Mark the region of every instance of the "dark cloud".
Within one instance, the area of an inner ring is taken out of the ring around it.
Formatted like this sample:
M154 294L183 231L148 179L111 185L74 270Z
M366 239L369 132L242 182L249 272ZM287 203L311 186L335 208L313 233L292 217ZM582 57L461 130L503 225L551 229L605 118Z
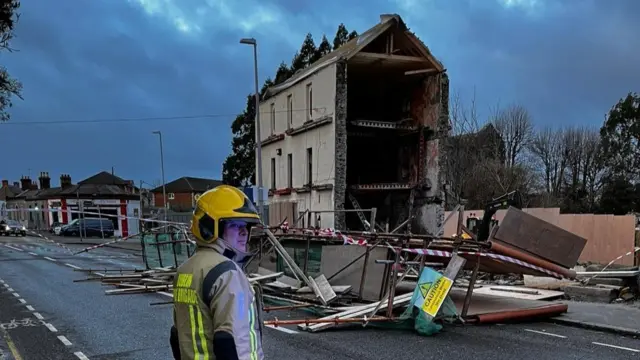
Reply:
M245 105L245 95L252 91L252 56L250 47L237 44L240 37L255 36L259 41L261 79L272 74L280 61L289 61L308 31L314 34L317 42L325 32L331 41L338 24L342 22L361 33L376 22L380 13L400 13L408 24L447 66L454 88L467 98L475 87L481 113L496 103L518 102L530 109L536 121L542 124L598 124L612 103L640 82L640 74L633 69L640 60L640 50L635 44L640 25L633 16L640 11L640 2L619 0L609 2L593 0L542 1L534 9L522 5L507 7L500 0L442 0L422 1L412 0L352 2L275 0L267 3L256 0L199 0L59 1L23 1L17 39L12 44L21 52L2 56L10 72L24 83L24 101L16 101L11 125L1 127L4 149L16 149L4 164L5 176L14 179L29 171L69 172L77 179L112 166L124 177L150 181L159 178L158 140L150 131L163 130L167 179L186 175L220 177L221 163L230 150L230 122ZM154 117L203 114L228 114L219 117L196 120L34 125L18 125L23 122L40 121ZM191 32L179 31L180 25L191 28Z

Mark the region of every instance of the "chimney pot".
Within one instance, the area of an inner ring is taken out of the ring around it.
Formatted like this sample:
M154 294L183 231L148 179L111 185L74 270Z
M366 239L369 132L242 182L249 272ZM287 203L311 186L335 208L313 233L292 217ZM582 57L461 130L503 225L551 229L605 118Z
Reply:
M2 187L8 187L9 185L9 181L7 180L2 180Z
M28 190L31 188L31 179L27 176L22 176L21 181L21 188L23 191Z

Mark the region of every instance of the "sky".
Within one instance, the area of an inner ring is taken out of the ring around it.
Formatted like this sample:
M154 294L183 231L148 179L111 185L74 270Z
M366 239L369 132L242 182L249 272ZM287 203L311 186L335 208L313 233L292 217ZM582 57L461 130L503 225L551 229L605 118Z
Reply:
M55 186L61 173L70 174L74 183L105 169L127 179L156 183L161 179L159 136L151 132L162 131L166 182L184 176L221 178L222 163L230 151L231 122L245 106L246 97L253 89L253 60L250 46L238 44L241 37L255 37L259 42L259 81L273 75L280 61L290 61L308 31L313 34L318 44L324 32L331 41L339 23L344 22L348 29L362 32L379 22L380 13L397 13L448 69L452 95L457 93L463 103L469 103L474 94L479 115L485 119L496 105L520 104L528 109L536 126L600 125L610 107L630 91L638 91L640 51L638 44L640 0L359 0L348 1L274 0L24 0L12 47L19 51L0 54L0 61L23 85L23 101L16 98L9 123L0 124L0 137L4 155L0 177L16 182L24 174L36 179L40 171L48 171Z

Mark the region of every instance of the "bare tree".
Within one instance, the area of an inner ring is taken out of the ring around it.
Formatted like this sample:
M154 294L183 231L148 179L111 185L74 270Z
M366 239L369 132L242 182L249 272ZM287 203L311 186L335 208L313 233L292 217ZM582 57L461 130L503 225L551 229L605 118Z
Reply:
M493 125L500 134L504 143L505 156L505 165L508 167L516 165L518 160L531 139L533 128L530 116L528 112L523 106L517 105L512 105L504 109L497 109L491 119Z
M543 188L545 192L555 198L559 198L561 188L565 174L566 164L564 136L562 131L547 127L533 133L528 149L535 161L539 164L540 171L543 175Z

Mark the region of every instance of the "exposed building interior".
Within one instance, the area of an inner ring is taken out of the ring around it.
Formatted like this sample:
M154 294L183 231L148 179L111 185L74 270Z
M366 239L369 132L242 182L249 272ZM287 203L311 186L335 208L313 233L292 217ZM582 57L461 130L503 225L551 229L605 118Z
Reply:
M433 166L437 176L439 171L437 162L429 161L429 156L437 156L438 146L427 155L428 143L449 126L447 121L442 127L441 110L443 81L447 81L442 65L433 57L422 43L400 21L379 34L362 34L377 38L347 61L347 193L344 200L347 209L376 207L377 225L382 229L391 230L406 220L416 206L415 201L435 185L429 179L427 167ZM367 229L366 225L357 213L351 212L346 215L346 224L349 229ZM370 214L363 212L367 220ZM445 90L448 94L448 85Z

